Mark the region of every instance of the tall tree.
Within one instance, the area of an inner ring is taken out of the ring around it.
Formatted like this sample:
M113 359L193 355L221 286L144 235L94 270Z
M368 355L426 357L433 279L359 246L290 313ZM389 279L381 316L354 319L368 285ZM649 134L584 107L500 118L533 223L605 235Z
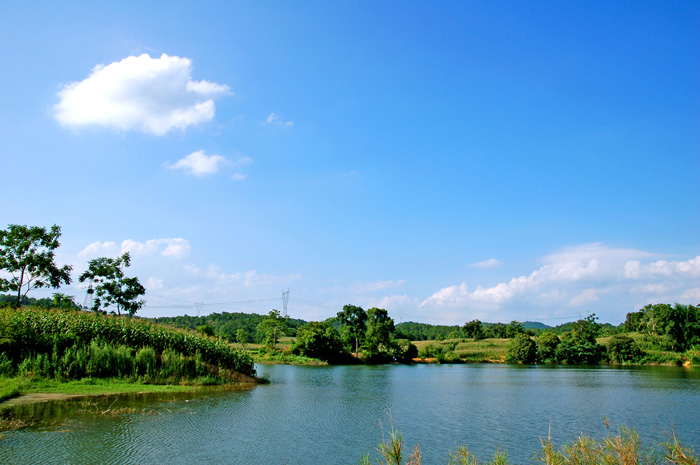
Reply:
M476 319L468 322L463 325L462 330L466 336L466 337L471 338L475 341L482 339L484 337L482 324L480 320Z
M337 318L341 326L344 327L349 337L355 340L355 354L358 355L359 351L359 341L364 337L366 330L367 314L362 307L351 305L345 305L342 311L337 313Z
M369 357L375 356L381 353L386 353L390 347L392 342L395 329L395 325L393 320L388 314L387 310L374 307L376 308L370 308L367 312L367 318L365 339L365 343Z
M281 336L285 335L288 329L288 324L289 316L282 316L278 310L272 309L263 319L257 327L257 330L264 335L264 340L266 344L273 349L275 348L276 344Z
M124 276L124 268L130 266L130 256L128 251L119 257L113 258L102 257L88 261L88 269L79 278L80 282L90 281L87 293L94 296L91 310L98 312L103 311L110 306L115 306L119 315L123 311L132 316L142 307L145 301L138 299L147 292L136 277L130 278Z
M49 231L42 227L10 224L6 230L0 230L0 269L5 271L12 277L8 278L0 277L0 291L12 291L17 293L16 306L20 306L22 298L31 290L46 287L59 288L61 284L70 284L71 280L70 273L72 269L71 265L57 266L54 257L55 251L60 245L58 239L62 233L59 226L53 225Z

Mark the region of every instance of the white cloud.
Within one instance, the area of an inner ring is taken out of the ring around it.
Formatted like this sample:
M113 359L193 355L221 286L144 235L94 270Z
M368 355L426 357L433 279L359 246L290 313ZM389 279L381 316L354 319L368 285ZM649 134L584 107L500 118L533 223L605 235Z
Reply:
M700 287L686 290L681 296L681 300L684 302L690 303L695 305L700 304Z
M86 79L68 84L58 93L60 100L55 107L55 117L63 126L76 127L95 125L125 130L137 130L147 133L162 135L173 129L184 129L190 126L212 120L215 114L214 99L229 92L228 86L207 81L191 81L191 59L163 54L160 58L152 58L146 54L128 57L120 61L105 65L96 65Z
M478 268L486 269L500 266L502 263L498 260L494 258L493 258L479 262L471 264L470 266Z
M267 118L265 122L263 123L266 125L270 125L286 127L290 127L293 125L293 121L282 121L278 115L274 113L271 113Z
M145 286L147 290L153 291L154 290L158 290L163 288L163 279L154 277L149 277L146 282Z
M200 177L218 172L223 165L230 163L230 161L224 157L219 155L206 155L203 149L192 153L172 164L173 165L166 163L165 166L170 169L181 169L189 174Z
M87 246L81 251L78 254L79 257L88 256L106 255L110 255L116 253L117 248L116 243L112 242L101 242L97 241L92 243Z
M143 243L128 239L122 242L120 253L129 252L133 257L144 256L159 254L165 257L180 259L189 255L191 248L189 241L182 238L164 238L162 239L155 239L149 240Z
M591 303L599 300L598 295L599 291L595 289L586 289L570 300L569 305L573 307L578 307L587 305Z
M561 304L570 296L574 296L565 303L572 307L595 304L602 301L601 295L610 293L623 294L645 293L651 298L669 300L680 299L686 302L695 295L694 290L697 286L697 278L700 274L700 256L686 261L670 261L662 260L647 262L657 254L634 249L612 248L599 243L571 247L543 258L544 265L527 275L519 276L489 287L478 286L471 291L465 282L440 289L422 302L421 307L436 308L487 308L498 309L503 305L517 300L518 304L536 306ZM678 289L675 294L667 294L672 289Z

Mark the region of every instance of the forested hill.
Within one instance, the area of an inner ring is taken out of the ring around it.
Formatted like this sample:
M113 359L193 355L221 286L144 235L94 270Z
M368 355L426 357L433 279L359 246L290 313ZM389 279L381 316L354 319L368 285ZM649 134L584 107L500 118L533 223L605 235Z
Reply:
M233 313L223 312L221 313L214 313L204 316L188 316L164 317L154 318L153 321L164 324L176 327L196 330L199 326L210 325L214 331L214 335L222 337L232 342L236 341L236 331L242 329L246 332L248 341L260 341L260 335L258 334L257 327L263 320L263 315L248 313ZM289 331L287 336L295 336L297 328L307 322L299 319L290 318L288 322Z

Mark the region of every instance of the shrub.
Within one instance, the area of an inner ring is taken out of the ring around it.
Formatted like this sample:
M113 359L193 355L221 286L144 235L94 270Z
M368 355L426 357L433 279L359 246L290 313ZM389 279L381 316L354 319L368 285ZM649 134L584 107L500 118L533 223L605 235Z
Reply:
M536 362L537 354L536 345L529 335L520 332L519 334L515 335L509 344L506 359L506 363L517 363L530 364Z
M556 348L561 342L557 334L550 332L544 332L540 334L537 343L537 357L539 361L546 363L551 363L556 361Z
M617 363L624 363L629 362L633 363L638 362L644 357L644 353L633 339L626 335L617 334L611 337L611 338L607 345L608 356L611 361Z
M332 363L340 360L343 356L344 351L340 335L336 329L326 322L311 322L299 327L297 331L297 339L291 349L292 353L309 357L321 359Z

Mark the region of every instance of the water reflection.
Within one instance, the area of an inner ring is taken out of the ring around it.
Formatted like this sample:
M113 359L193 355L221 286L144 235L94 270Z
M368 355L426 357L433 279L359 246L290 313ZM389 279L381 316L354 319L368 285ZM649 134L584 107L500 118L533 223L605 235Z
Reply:
M421 365L417 366L329 367L259 366L258 373L268 373L272 383L243 391L157 396L121 396L92 403L68 402L26 406L36 418L54 418L53 423L5 434L0 444L0 463L262 463L337 464L356 463L360 456L372 451L392 422L403 433L406 445L421 444L425 463L447 463L447 453L464 444L484 461L500 447L507 452L512 463L529 463L542 438L550 431L557 444L574 439L581 432L599 438L607 434L604 417L613 425L627 425L637 429L645 441L667 441L672 426L681 440L700 450L700 377L698 372L675 367L613 368L519 367L498 365Z

